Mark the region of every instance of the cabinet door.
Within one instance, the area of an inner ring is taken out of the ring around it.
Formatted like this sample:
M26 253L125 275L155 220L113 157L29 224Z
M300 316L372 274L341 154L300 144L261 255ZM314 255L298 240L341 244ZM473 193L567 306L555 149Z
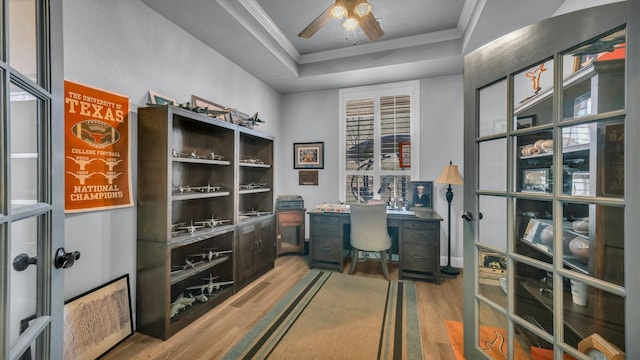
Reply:
M238 283L242 284L247 279L253 275L255 271L255 259L258 253L258 244L256 236L256 224L249 224L251 225L240 226L238 232Z
M256 260L257 264L257 270L261 271L269 269L273 267L274 256L275 252L275 240L274 223L273 219L262 221L259 223L260 229L257 240L258 251Z

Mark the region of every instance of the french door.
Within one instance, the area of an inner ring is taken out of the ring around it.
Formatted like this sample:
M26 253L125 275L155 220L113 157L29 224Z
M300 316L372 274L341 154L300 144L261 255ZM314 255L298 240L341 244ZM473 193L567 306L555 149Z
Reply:
M55 256L57 249L62 248L64 219L63 198L63 154L62 51L62 0L1 0L0 17L1 38L0 53L0 159L0 301L2 308L0 315L0 359L62 359L64 272L55 268ZM63 268L63 261L57 265Z
M640 134L640 38L639 33L640 1L627 1L587 9L552 18L511 33L465 56L465 188L464 263L465 277L464 322L465 356L470 359L491 358L532 359L552 357L556 359L595 357L605 344L611 354L626 354L627 359L640 357L639 326L640 284L637 280L640 224L638 175L640 150L637 141Z

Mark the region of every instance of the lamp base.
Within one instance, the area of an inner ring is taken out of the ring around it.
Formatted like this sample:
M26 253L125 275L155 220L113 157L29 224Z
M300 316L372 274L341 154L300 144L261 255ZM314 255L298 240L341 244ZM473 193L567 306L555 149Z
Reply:
M456 268L449 265L441 267L441 272L448 275L457 275L460 273L459 269Z

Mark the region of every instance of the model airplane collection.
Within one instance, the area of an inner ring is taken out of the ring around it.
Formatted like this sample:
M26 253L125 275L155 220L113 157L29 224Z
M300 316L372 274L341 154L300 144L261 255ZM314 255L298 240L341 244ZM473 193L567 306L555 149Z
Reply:
M180 294L180 295L175 301L171 303L170 308L170 317L172 318L177 315L180 311L184 309L188 306L191 306L196 300L195 298L191 297L185 297L184 294Z
M174 149L172 149L172 157L179 158L195 159L212 160L223 160L225 156L218 154L217 154L213 151L210 152L204 155L202 155L198 154L195 150L189 153L181 152L178 151Z
M239 215L241 216L250 217L268 215L272 214L271 213L270 211L258 211L251 209L253 210L248 210L240 213Z
M189 259L185 259L185 263L182 265L176 265L172 266L172 269L171 274L173 274L186 270L194 268L200 263L202 263L205 261L193 261Z
M254 164L264 164L264 163L261 159L253 158L249 158L247 159L241 159L240 161L241 163Z
M172 236L176 236L187 233L192 234L196 233L199 230L205 228L214 228L223 224L231 222L227 219L216 219L213 215L209 218L197 221L191 220L189 225L183 222L172 224L171 228Z
M252 183L245 184L241 184L240 186L240 190L245 190L262 189L267 188L267 183L262 183L250 182Z
M224 223L230 222L230 220L224 219L216 219L212 213L212 217L208 219L206 219L202 221L197 221L194 223L208 227L213 228Z
M189 256L199 258L207 261L210 262L215 259L218 258L223 255L226 254L232 253L232 250L213 251L215 250L213 249L208 249L204 252L197 254L189 255Z
M179 185L172 188L172 193L175 195L184 195L189 194L193 192L208 193L219 191L222 188L219 186L212 186L208 183L207 185L199 186Z
M176 300L171 303L170 308L170 318L174 317L188 306L192 306L195 301L203 303L205 302L220 289L225 286L233 285L234 281L213 281L219 278L219 276L213 276L211 273L208 278L202 278L208 282L201 285L190 286L185 289L185 292L181 293Z
M210 296L212 295L223 286L232 285L234 281L213 281L219 278L219 276L215 276L215 277L210 274L209 278L204 278L204 280L207 280L207 283L201 285L191 286L186 288L186 290L191 290L203 295Z
M211 109L208 107L204 107L193 105L189 102L185 102L187 103L179 104L179 107L198 113L202 114L225 121L229 116L232 123L253 129L258 123L264 123L264 121L258 118L258 111L252 117L245 113L238 111L233 108L227 108L219 110L217 109Z

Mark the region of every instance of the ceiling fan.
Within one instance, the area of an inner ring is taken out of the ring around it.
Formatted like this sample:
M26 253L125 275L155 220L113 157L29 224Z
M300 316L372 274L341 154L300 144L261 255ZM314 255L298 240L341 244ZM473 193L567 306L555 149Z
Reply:
M345 19L343 26L348 30L354 30L358 25L372 42L384 35L384 32L375 18L372 12L372 5L365 0L336 0L334 4L330 6L297 35L303 38L309 38L315 34L318 30L332 19Z

